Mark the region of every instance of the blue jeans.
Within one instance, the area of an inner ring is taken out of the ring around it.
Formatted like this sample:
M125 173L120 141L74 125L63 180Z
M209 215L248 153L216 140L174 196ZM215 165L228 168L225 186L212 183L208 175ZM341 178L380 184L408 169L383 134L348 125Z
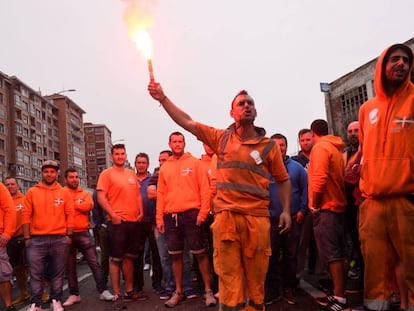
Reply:
M46 266L47 264L50 274L50 298L61 301L62 299L64 276L65 266L68 254L69 246L67 237L60 235L41 235L37 236L32 236L28 243L26 251L30 274L31 299L31 303L35 303L37 307L42 305L43 281L46 271Z
M92 272L96 285L97 291L100 293L107 289L106 283L104 280L103 273L100 265L99 264L95 244L89 232L87 230L82 232L76 232L73 234L72 243L69 249L69 255L67 261L68 280L69 290L71 295L79 295L79 290L77 278L77 268L76 251L78 250L82 253L88 264Z
M172 270L172 261L169 253L168 252L166 235L159 233L157 229L155 229L155 235L160 258L161 264L163 271L164 288L171 291L175 290L175 281L174 276ZM193 290L192 282L191 277L191 268L192 264L191 261L190 252L187 243L185 243L185 247L183 255L184 264L183 271L183 288L184 292L189 290Z

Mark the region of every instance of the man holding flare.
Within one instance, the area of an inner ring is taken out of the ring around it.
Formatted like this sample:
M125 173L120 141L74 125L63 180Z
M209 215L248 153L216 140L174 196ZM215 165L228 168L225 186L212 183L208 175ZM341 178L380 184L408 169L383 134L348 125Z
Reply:
M217 129L194 121L190 116L175 105L165 94L160 84L150 80L148 90L152 97L160 103L175 122L212 148L218 156L217 167L217 195L214 200L214 207L215 219L211 227L215 252L214 261L215 270L219 276L220 310L264 310L264 283L271 251L270 242L269 198L269 182L272 175L276 180L283 208L279 224L281 233L288 231L291 225L290 206L291 185L281 155L278 145L265 136L265 129L254 126L254 121L257 114L253 98L244 90L236 95L231 104L230 116L234 119L234 123L226 130Z

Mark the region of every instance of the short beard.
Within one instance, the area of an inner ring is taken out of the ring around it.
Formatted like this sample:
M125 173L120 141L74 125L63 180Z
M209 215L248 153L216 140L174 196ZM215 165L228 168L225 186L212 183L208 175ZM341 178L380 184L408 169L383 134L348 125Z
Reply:
M45 180L43 180L43 183L48 186L49 186L53 185L56 181L56 179L51 182L49 182Z

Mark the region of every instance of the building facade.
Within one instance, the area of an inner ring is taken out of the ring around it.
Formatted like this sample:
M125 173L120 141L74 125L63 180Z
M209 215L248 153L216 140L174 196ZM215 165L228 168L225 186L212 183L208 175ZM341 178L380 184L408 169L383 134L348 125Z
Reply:
M374 77L375 67L378 58L376 58L345 75L330 83L329 82L328 92L325 92L325 107L327 116L327 120L333 134L340 136L346 139L347 126L352 121L358 120L358 114L360 106L369 99L375 96L374 83L373 81ZM414 50L414 38L412 38L405 43ZM414 81L414 70L411 75L411 80Z
M67 168L71 167L76 169L80 178L80 187L87 187L86 163L85 158L85 148L83 124L83 114L86 112L68 97L57 93L56 94L45 96L50 102L57 110L58 130L58 136L59 154L54 158L60 162L60 166L61 174L63 174Z
M68 97L58 94L43 97L40 92L34 90L16 77L6 75L0 71L0 177L2 181L7 176L16 176L23 192L41 180L41 166L46 159L53 159L59 162L62 174L67 167L74 167L78 169L80 176L84 176L81 186L86 186L86 170L83 128L83 116L85 112Z
M84 123L85 141L86 162L87 172L87 187L95 189L96 187L99 175L103 170L112 165L110 157L110 152L112 145L111 136L111 132L106 125L102 124Z

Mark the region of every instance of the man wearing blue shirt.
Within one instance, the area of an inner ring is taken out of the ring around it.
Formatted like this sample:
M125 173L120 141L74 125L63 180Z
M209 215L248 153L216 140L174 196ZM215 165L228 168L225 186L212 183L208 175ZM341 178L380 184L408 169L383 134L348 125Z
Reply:
M279 216L282 211L282 205L278 194L276 182L272 182L269 189L270 193L270 205L269 209L271 216L271 237L272 255L270 259L268 273L266 279L266 288L265 303L270 304L276 301L281 297L277 291L281 284L283 291L283 299L289 304L296 304L295 293L297 263L297 256L303 218L307 211L308 201L308 189L307 174L303 166L286 155L287 151L287 140L285 136L281 134L275 134L270 137L279 145L283 160L291 182L292 188L292 193L290 210L292 221L291 231L280 235L278 226L279 220ZM279 264L280 252L283 255L280 269L278 269ZM282 282L278 285L280 278Z

